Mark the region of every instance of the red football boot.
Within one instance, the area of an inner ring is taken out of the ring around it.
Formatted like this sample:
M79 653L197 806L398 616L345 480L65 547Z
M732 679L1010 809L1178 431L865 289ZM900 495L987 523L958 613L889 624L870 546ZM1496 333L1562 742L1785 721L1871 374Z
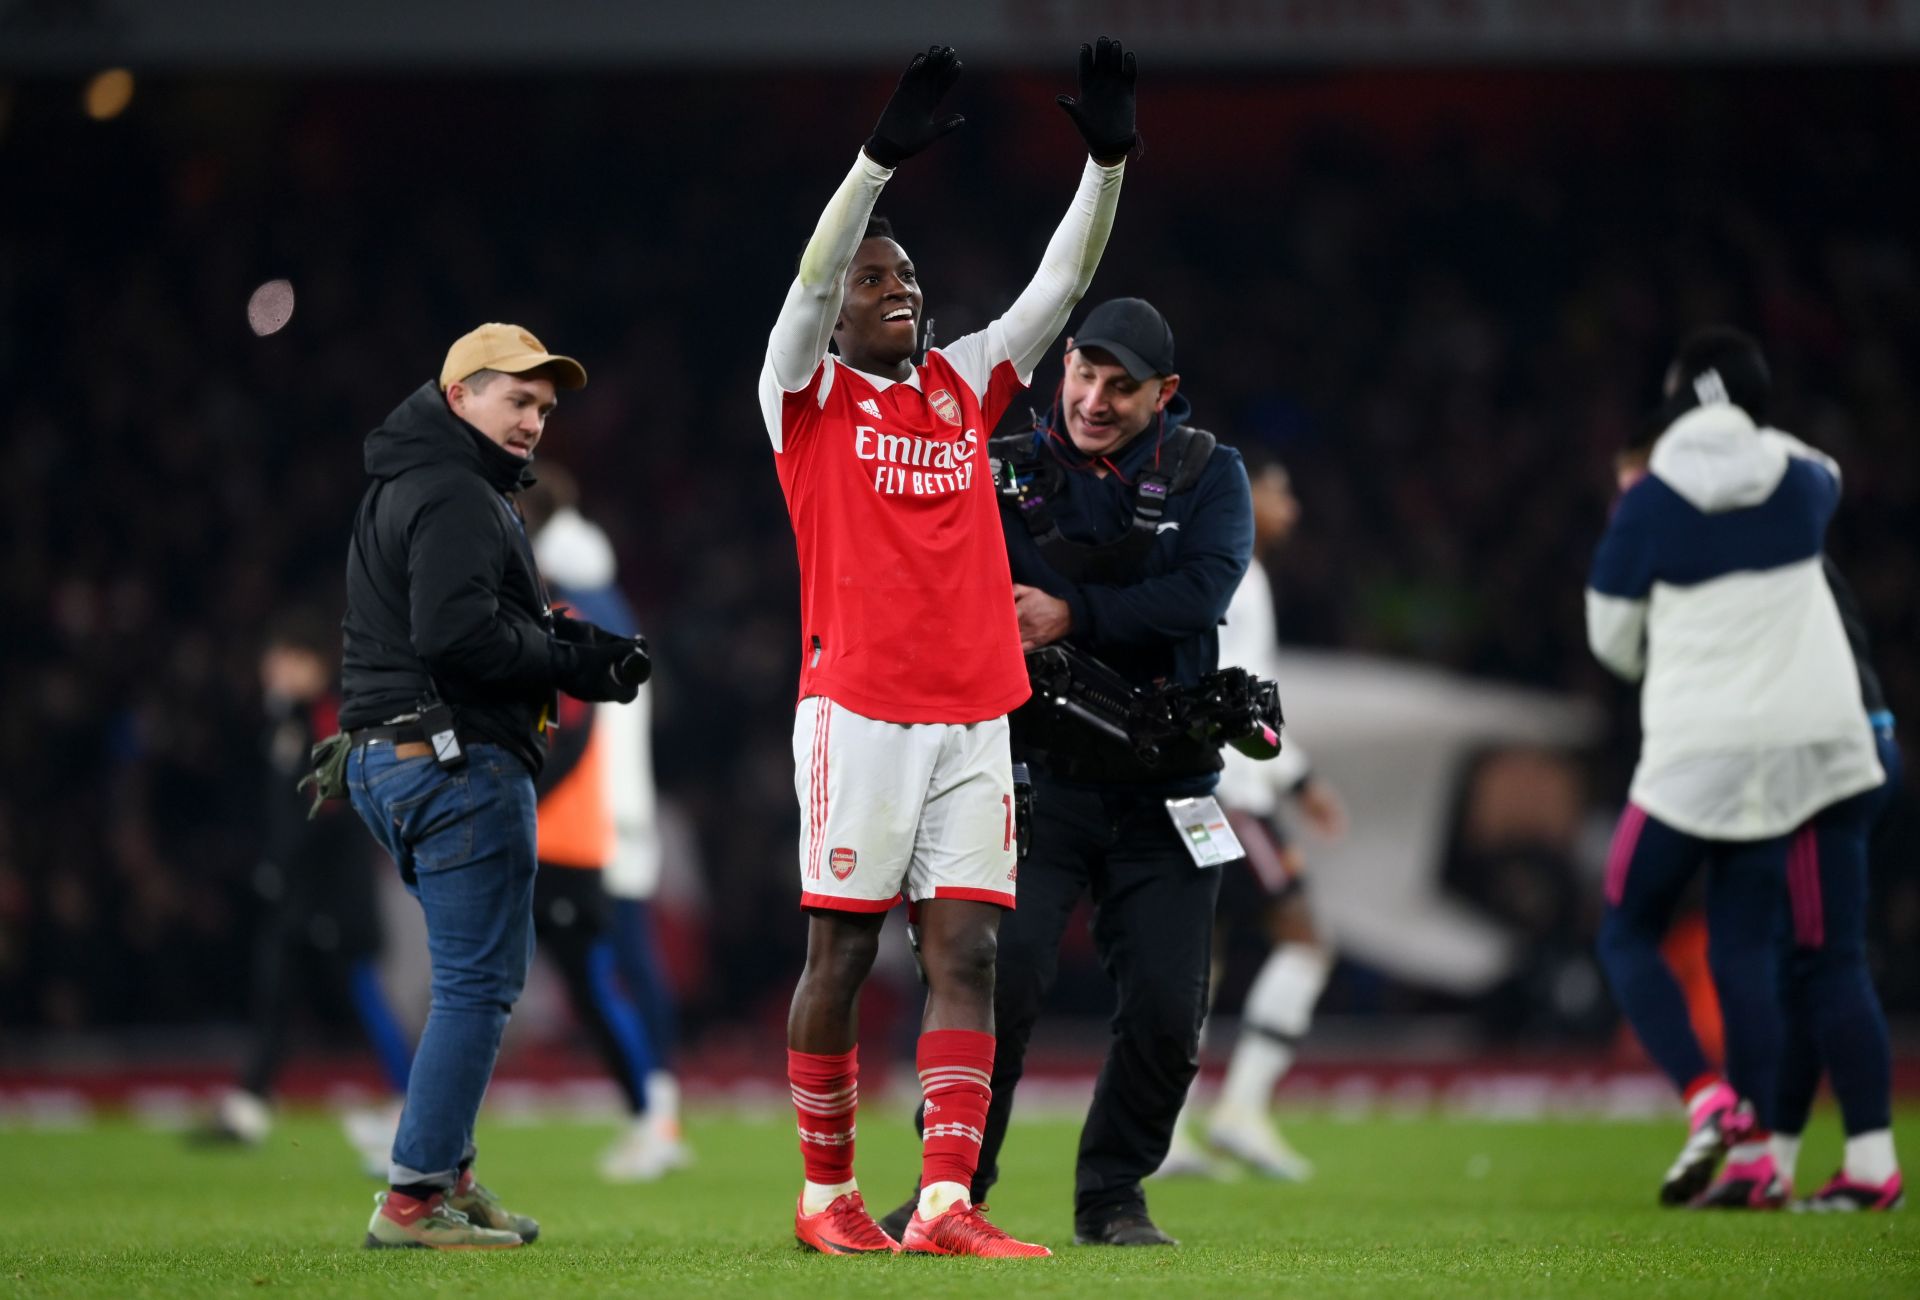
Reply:
M860 1193L856 1191L839 1195L824 1210L812 1215L803 1214L800 1204L796 1204L795 1235L800 1243L822 1253L834 1255L869 1253L898 1253L902 1247L878 1226L867 1211Z
M1042 1245L1018 1241L988 1221L983 1214L987 1206L956 1204L929 1220L924 1219L916 1209L903 1236L901 1248L904 1252L994 1258L1052 1257L1052 1250Z

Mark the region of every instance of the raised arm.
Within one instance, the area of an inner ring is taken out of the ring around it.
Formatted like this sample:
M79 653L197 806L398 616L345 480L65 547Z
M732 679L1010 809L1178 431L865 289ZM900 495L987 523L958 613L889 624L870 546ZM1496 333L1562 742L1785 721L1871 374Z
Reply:
M766 375L780 392L794 392L804 387L824 358L843 297L845 274L859 246L880 191L898 163L960 126L965 119L957 115L935 121L937 105L958 78L961 66L953 48L936 46L913 57L855 164L826 207L805 251L769 340ZM777 435L777 405L769 423Z
M1037 273L1005 313L981 332L963 337L942 350L979 393L985 393L988 376L999 361L1010 360L1022 385L1030 380L1032 370L1061 331L1071 311L1087 292L1110 233L1127 155L1135 143L1135 55L1125 52L1119 42L1103 37L1093 46L1081 46L1078 99L1063 95L1057 100L1073 119L1087 145L1089 157L1070 208L1051 239Z
M794 392L804 387L824 358L843 296L846 272L857 250L879 194L892 171L874 162L863 149L854 165L832 197L802 255L800 264L769 338L767 362L771 378L781 391Z
M1024 382L1064 327L1070 312L1086 294L1107 242L1124 173L1124 160L1107 167L1089 158L1068 212L1053 236L1035 276L1000 319L1007 355Z
M1050 242L1038 273L1003 317L1008 351L1018 373L1026 377L1064 326L1069 313L1087 291L1111 229L1126 158L1137 142L1135 102L1136 58L1117 41L1102 36L1093 46L1081 46L1078 74L1080 98L1061 95L1056 98L1084 137L1090 156L1072 206Z

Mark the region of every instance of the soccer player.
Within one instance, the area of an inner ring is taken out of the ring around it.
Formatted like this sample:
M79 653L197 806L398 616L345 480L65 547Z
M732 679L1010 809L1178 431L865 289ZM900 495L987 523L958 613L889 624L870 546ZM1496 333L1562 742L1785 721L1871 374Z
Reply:
M1207 1143L1268 1178L1304 1182L1314 1169L1279 1133L1268 1114L1273 1091L1293 1062L1331 968L1333 955L1318 931L1305 889L1304 858L1279 821L1282 795L1317 833L1335 839L1346 831L1345 808L1334 789L1313 767L1291 734L1279 756L1264 763L1227 749L1217 797L1248 855L1241 863L1228 865L1223 884L1216 945L1235 917L1257 918L1272 948L1246 995L1240 1029L1219 1098L1204 1125ZM1272 586L1260 558L1281 548L1299 523L1300 507L1285 466L1258 444L1241 447L1252 490L1255 554L1231 601L1220 635L1220 661L1273 680L1281 677ZM1187 1135L1187 1110L1183 1110L1162 1174L1215 1173L1211 1161Z
M788 1020L789 1068L805 1171L794 1231L801 1242L825 1253L906 1251L1000 1257L1050 1255L995 1228L969 1199L994 1068L993 985L999 911L1015 904L1013 795L1007 714L1029 695L985 439L1088 287L1108 235L1134 130L1134 57L1106 38L1080 51L1078 100L1060 97L1092 155L1036 275L999 320L914 362L924 297L913 261L871 212L894 167L963 123L937 110L961 70L950 46L916 55L807 245L768 344L759 393L796 539L801 578L801 677L793 743L802 826L800 903L809 915L808 953ZM928 997L916 1059L928 1113L919 1203L899 1243L873 1223L853 1178L859 992L875 958L884 914L904 897L917 914Z
M1643 748L1607 864L1600 955L1616 997L1642 1043L1687 1101L1691 1133L1660 1188L1662 1203L1725 1203L1703 1197L1722 1154L1739 1167L1764 1158L1782 1055L1776 924L1785 903L1792 834L1817 813L1884 782L1845 633L1821 564L1824 536L1840 495L1834 462L1753 418L1766 402L1766 372L1756 344L1736 331L1716 328L1689 338L1668 371L1667 400L1652 428L1649 472L1622 493L1595 556L1587 596L1588 641L1602 663L1628 680L1641 680ZM1705 864L1711 965L1726 1024L1726 1078L1709 1068L1659 944L1680 894Z

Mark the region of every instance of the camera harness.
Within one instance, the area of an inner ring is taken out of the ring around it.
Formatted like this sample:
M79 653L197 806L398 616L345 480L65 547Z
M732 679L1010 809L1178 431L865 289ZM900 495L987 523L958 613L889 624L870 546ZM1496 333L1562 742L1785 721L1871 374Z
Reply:
M1059 436L1036 419L1033 429L989 438L988 453L1002 507L1017 512L1048 564L1071 582L1124 580L1137 574L1155 542L1169 497L1194 487L1218 441L1213 433L1185 425L1158 433L1154 460L1133 483L1133 521L1124 536L1110 543L1094 545L1070 541L1062 535L1049 503L1064 489L1068 468L1042 444ZM1107 467L1125 484L1126 478L1107 460Z

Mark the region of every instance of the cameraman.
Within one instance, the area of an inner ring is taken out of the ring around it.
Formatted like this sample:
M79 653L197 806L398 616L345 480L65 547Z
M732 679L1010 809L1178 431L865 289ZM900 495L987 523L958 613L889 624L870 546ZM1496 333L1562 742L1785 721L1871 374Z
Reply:
M1039 694L1013 716L1013 757L1030 765L1035 786L1030 855L1024 860L1019 906L1001 921L994 1010L997 1040L992 1095L973 1198L979 1204L992 1184L1024 1058L1071 914L1083 893L1094 900L1094 943L1118 996L1108 1052L1082 1132L1074 1183L1077 1244L1174 1245L1148 1218L1141 1180L1161 1164L1196 1063L1205 1010L1219 869L1199 866L1169 814L1168 801L1211 794L1222 765L1216 742L1185 738L1163 745L1156 762L1070 718L1058 717ZM1063 384L1053 409L1030 431L992 443L1003 483L1002 513L1023 650L1064 641L1106 663L1139 689L1166 682L1190 685L1217 667L1217 627L1252 557L1253 523L1249 482L1239 454L1185 423L1190 410L1174 368L1174 338L1163 316L1145 300L1125 298L1096 306L1068 346Z
M316 748L320 794L346 794L376 840L390 852L424 914L432 976L431 1010L416 1051L388 1179L364 1241L368 1247L478 1249L520 1246L539 1232L533 1219L509 1213L473 1175L473 1128L509 1013L523 986L531 953L535 842L535 778L544 762L558 691L587 701L633 700L648 671L643 643L552 612L513 494L531 482L530 465L560 388L583 388L585 370L516 326L488 323L454 342L438 379L416 390L365 440L365 468L372 479L355 518L348 558L340 736Z

